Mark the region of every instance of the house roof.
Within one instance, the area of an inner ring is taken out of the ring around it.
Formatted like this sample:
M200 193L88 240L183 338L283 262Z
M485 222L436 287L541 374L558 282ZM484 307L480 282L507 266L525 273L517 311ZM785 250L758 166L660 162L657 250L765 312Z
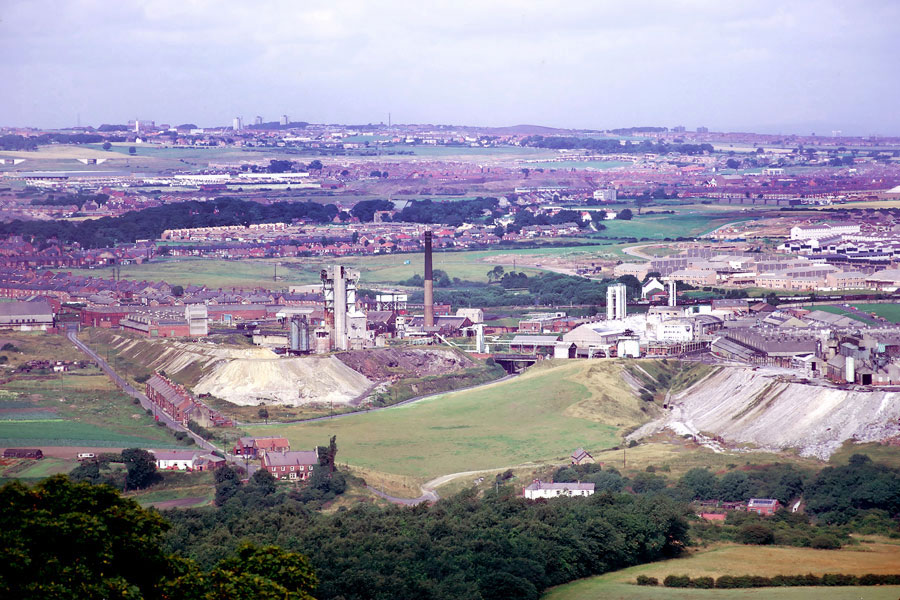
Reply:
M748 503L748 508L753 507L763 507L774 506L778 504L778 499L769 499L751 498Z
M583 449L584 448L579 447L571 454L572 458L576 460L580 460L587 457L592 458L592 455Z
M287 439L282 437L273 437L269 438L254 438L253 445L258 449L290 448L290 445Z
M285 466L308 465L318 465L318 455L317 451L285 451L283 452L267 452L263 459L264 466Z
M151 450L156 460L197 460L199 457L199 453L194 451L187 451L181 450L167 451Z
M33 317L49 318L52 319L53 314L53 310L50 304L44 301L35 301L33 302L4 302L0 303L0 316Z

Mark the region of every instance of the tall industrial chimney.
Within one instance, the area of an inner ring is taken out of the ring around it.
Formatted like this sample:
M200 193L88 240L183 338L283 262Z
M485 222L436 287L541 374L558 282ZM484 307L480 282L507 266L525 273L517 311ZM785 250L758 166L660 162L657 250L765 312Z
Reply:
M425 247L424 282L424 323L425 327L434 327L433 286L432 255L432 231L426 231L424 242Z

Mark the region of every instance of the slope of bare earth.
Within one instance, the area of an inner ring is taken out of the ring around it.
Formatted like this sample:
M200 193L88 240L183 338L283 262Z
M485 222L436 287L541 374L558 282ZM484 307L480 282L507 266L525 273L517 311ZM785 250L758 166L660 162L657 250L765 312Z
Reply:
M162 370L197 394L210 394L237 405L256 405L261 402L295 406L318 402L348 403L372 387L373 382L334 357L280 357L269 349L254 347L237 347L206 342L189 342L160 339L153 340L114 334L105 334L104 339L117 354L127 362L149 372Z
M900 435L900 392L846 389L787 381L777 369L758 369L735 367L723 367L698 383L669 399L670 409L665 416L643 426L630 435L629 439L639 439L667 428L679 434L718 436L729 444L749 444L768 450L797 449L801 455L828 459L847 439L862 442L886 440Z
M396 379L404 377L421 377L447 374L476 366L475 362L462 353L448 348L409 348L384 348L369 350L344 352L336 355L338 359L353 369L374 380Z
M309 357L237 359L216 363L192 389L196 394L208 393L237 405L255 405L261 402L295 406L315 402L348 403L369 389L373 383L367 378L332 356L328 357Z

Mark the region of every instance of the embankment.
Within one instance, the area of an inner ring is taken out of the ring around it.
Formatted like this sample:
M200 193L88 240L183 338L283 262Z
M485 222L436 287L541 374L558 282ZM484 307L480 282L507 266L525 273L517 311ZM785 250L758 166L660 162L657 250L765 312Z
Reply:
M642 427L628 437L638 439L667 428L679 434L718 436L728 445L751 445L767 450L797 449L801 455L826 459L848 440L863 442L886 440L900 435L900 392L873 390L843 389L828 386L791 382L773 370L732 367L723 367L702 381L671 397L666 415Z

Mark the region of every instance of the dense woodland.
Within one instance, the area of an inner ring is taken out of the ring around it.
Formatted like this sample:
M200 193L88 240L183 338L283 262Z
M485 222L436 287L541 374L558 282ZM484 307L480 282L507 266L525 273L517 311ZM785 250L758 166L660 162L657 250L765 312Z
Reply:
M87 248L108 247L118 243L130 243L140 239L157 239L167 229L245 225L274 222L289 222L300 219L319 224L332 222L337 217L344 221L356 216L361 222L373 222L375 212L393 210L394 204L386 200L369 200L360 202L349 211L339 212L336 206L309 202L279 202L268 204L223 197L210 202L191 201L164 205L127 213L117 217L104 217L78 222L64 221L15 221L0 224L0 235L24 235L40 241L54 239L64 243L76 242ZM506 212L498 207L497 198L477 198L450 202L437 202L430 200L414 200L394 216L394 221L445 225L453 227L468 223L489 223ZM526 211L519 212L508 231L520 231L524 226L576 223L581 227L586 227L577 211L565 210L553 215L535 215ZM108 199L104 196L80 196L70 195L34 199L32 205L82 205L90 199L101 204Z
M722 540L748 544L779 544L828 549L851 543L850 532L876 533L900 538L900 471L855 454L847 465L811 471L784 464L730 468L722 475L695 468L676 479L652 467L627 479L614 469L598 465L568 466L555 470L554 480L595 482L598 491L592 497L529 501L517 496L506 472L481 497L474 488L428 506L386 508L364 503L325 515L319 509L346 489L346 476L333 469L337 446L333 437L329 446L320 448L320 467L314 480L289 488L278 486L268 473L260 470L244 484L231 466L216 472L216 507L155 512L120 497L114 488L55 476L30 489L16 482L0 487L0 597L30 598L289 599L379 600L392 598L453 599L536 599L548 587L591 575L676 555L694 538L702 543ZM744 512L730 512L724 525L708 525L691 516L690 500L747 497L774 497L786 502L803 497L806 513L783 510L768 519Z
M64 243L78 242L84 248L109 247L122 242L134 242L139 239L156 239L167 229L219 226L248 225L258 223L279 222L303 219L317 223L331 222L338 213L338 209L333 205L325 205L312 202L279 202L266 205L257 202L226 198L220 198L210 202L191 201L165 205L127 213L118 217L104 217L76 223L69 221L13 221L9 223L0 223L0 235L19 235L32 236L39 241L54 238Z
M550 502L532 502L513 496L511 488L500 488L500 492L479 500L472 490L430 506L379 508L367 504L325 516L287 494L273 494L248 500L234 497L219 508L166 513L174 527L166 534L166 550L190 556L202 566L215 565L245 538L308 555L320 580L316 598L349 600L401 598L434 599L536 599L544 588L578 578L677 554L688 540L684 506L668 499L623 495L596 495L588 499L562 499Z
M430 224L442 224L450 226L459 226L465 223L485 223L487 218L491 220L506 213L499 206L498 198L480 198L443 202L437 202L429 199L411 201L395 216L394 221Z

